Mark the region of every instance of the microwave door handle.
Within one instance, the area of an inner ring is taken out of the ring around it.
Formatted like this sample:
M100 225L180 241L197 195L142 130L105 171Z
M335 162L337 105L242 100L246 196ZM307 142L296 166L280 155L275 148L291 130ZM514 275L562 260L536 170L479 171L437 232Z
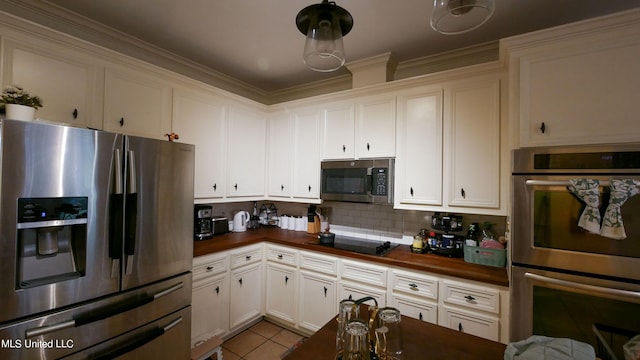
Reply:
M109 256L111 259L111 278L117 278L119 275L120 261L122 257L123 212L124 200L122 159L120 149L115 149L113 157L114 187L113 191L110 196L109 213Z
M640 300L640 292L626 290L616 289L586 284L553 278L527 272L523 275L529 279L548 284L557 285L579 290L598 293L611 296L615 296L638 300Z
M567 180L526 180L525 183L528 186L569 186L570 182ZM609 186L610 181L604 180L602 180L598 182L602 186Z
M130 150L128 153L128 188L125 201L125 235L124 243L125 265L124 274L129 276L132 272L133 266L133 257L135 253L136 230L137 220L137 183L135 156L135 152Z

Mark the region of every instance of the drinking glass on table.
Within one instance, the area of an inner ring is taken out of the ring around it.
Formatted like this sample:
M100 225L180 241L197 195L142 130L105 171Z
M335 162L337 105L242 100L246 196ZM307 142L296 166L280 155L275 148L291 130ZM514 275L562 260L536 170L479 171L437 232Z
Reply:
M369 329L368 325L363 321L359 319L351 320L346 323L344 331L344 348L342 351L342 360L370 360L369 340L368 342Z
M379 358L383 360L399 360L404 359L403 354L403 341L401 329L401 315L399 310L391 307L386 307L379 310L378 315L377 327L375 331L376 341L375 351Z
M344 333L347 322L354 319L357 319L359 315L359 306L352 300L347 299L340 301L337 320L338 324L338 328L336 336L336 348L339 355L344 347Z

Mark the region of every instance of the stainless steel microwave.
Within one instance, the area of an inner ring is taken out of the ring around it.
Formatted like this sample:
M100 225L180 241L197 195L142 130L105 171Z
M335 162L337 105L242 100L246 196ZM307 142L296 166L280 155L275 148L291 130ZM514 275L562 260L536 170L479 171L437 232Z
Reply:
M331 201L340 201L379 204L393 204L394 159L374 159L370 160L325 161L321 163L321 199Z

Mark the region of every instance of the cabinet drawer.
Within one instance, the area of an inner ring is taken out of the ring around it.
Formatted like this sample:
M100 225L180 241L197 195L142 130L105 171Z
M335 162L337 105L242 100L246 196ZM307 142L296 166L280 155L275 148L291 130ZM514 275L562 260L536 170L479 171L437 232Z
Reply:
M391 298L390 304L401 312L402 315L435 324L437 324L438 312L438 305L432 302L419 300L412 298L393 294Z
M227 253L222 253L220 254L213 254L194 258L193 263L193 270L192 274L194 282L200 279L215 275L227 271L229 267L229 257Z
M387 268L371 264L346 260L341 261L342 267L342 279L349 279L375 286L386 287L387 283L387 274L386 269Z
M271 245L267 245L266 250L266 254L267 260L287 265L296 266L298 261L298 251L290 248Z
M317 254L301 251L300 254L300 268L306 269L331 275L337 275L338 269L338 260L334 257Z
M231 268L233 269L245 265L250 264L261 261L263 256L262 248L262 244L258 244L240 248L232 251L231 254Z
M438 280L437 278L396 270L391 270L391 284L393 292L399 292L422 298L437 300L438 296Z
M500 341L499 333L500 329L499 319L491 317L463 311L456 309L449 308L445 306L443 309L442 322L440 325L456 330L495 341Z
M360 284L353 283L349 282L340 282L338 286L339 286L339 301L345 299L358 300L367 297L373 297L377 303L380 308L386 306L386 290ZM373 306L373 302L369 301L365 303Z
M442 296L445 303L453 304L476 310L484 311L496 314L500 314L500 294L498 290L482 287L481 287L444 280L442 283L443 287L442 292Z

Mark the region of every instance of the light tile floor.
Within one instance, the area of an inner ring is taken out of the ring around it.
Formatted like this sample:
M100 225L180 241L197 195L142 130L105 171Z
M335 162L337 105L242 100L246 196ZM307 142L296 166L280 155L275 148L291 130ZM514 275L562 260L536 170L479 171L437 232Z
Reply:
M281 360L281 355L304 337L267 321L263 320L250 328L228 340L223 343L223 360ZM215 355L210 358L216 360Z

